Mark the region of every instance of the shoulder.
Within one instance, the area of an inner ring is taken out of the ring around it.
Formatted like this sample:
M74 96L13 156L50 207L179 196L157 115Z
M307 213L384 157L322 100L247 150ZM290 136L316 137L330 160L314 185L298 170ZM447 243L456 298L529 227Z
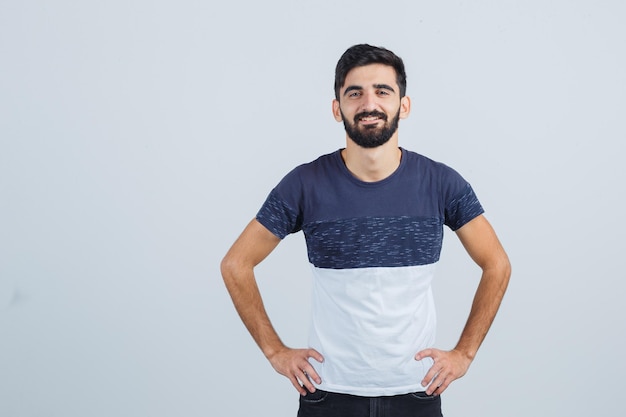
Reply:
M312 161L298 165L287 174L283 180L287 179L292 180L305 181L320 177L321 173L334 170L337 166L337 158L340 158L340 149L331 153L323 155Z
M331 153L323 155L312 161L298 165L286 174L275 188L277 192L292 193L307 187L311 184L319 183L324 178L333 177L333 172L335 172L337 165L337 158L340 158L339 150Z
M320 156L316 159L307 163L302 164L296 167L294 171L302 172L305 173L322 169L326 169L330 166L334 166L336 164L337 158L341 158L340 155L340 150L336 150L336 151L326 154Z
M445 182L446 180L459 178L460 174L454 169L442 162L437 161L416 152L403 149L403 156L407 158L407 165L414 170L418 170L421 175L427 175L429 174L434 175Z

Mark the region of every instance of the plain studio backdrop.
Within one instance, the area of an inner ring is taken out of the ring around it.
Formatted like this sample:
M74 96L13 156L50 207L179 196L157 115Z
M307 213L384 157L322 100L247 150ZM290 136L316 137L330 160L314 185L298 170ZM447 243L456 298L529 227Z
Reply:
M165 416L295 416L298 396L287 380L274 372L239 321L219 274L220 259L278 181L293 167L344 146L344 130L331 116L333 73L337 59L349 45L365 42L390 48L405 59L413 114L400 124L400 145L455 167L473 185L513 262L512 281L499 314L468 374L445 392L442 405L446 416L567 416L618 415L625 372L624 180L623 145L626 138L626 7L622 1L297 1L239 2L126 0L105 2L2 0L0 4L0 415L4 417ZM269 314L286 344L296 347L306 346L310 277L302 234L288 237L257 271ZM453 348L466 318L479 274L452 233L447 233L435 287L439 348Z

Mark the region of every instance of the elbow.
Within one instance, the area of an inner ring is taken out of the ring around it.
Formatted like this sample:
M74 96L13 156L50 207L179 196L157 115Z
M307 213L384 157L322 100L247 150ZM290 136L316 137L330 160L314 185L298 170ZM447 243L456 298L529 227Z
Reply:
M508 285L512 271L511 263L506 253L502 252L501 256L492 257L489 263L485 264L482 269L485 274L495 280L499 282L501 287L505 290Z
M504 253L502 264L503 262L502 270L503 268L503 272L506 277L507 281L510 277L512 272L512 268L511 263L507 255L505 254Z
M235 272L237 268L237 262L230 253L225 255L220 264L220 269L222 277L227 287L229 283L236 274Z
M506 270L507 281L510 277L512 273L512 267L510 262L507 257Z
M512 267L508 257L505 253L498 262L496 267L498 272L498 276L501 277L502 285L505 289L507 287L509 282L512 271Z
M220 264L220 269L223 280L227 288L230 289L237 284L248 275L248 271L252 273L253 267L243 258L232 251L229 251L222 260Z

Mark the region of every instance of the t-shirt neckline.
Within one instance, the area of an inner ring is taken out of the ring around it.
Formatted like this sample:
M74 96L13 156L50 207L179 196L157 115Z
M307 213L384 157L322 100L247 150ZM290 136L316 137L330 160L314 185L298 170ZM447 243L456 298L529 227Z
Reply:
M401 158L399 166L388 176L386 178L376 181L371 182L358 179L347 167L341 155L343 148L338 149L335 153L335 157L336 161L339 166L342 173L352 182L360 186L367 187L377 187L388 183L389 182L394 180L400 173L403 169L406 163L406 151L403 147L398 147L401 152Z

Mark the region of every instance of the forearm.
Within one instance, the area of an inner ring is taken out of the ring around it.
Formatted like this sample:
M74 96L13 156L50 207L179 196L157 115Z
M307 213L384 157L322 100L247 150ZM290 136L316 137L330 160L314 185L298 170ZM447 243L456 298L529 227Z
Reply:
M463 331L455 349L463 354L471 360L473 360L489 329L493 321L498 310L507 287L510 275L510 265L505 257L498 265L484 270L474 298L469 316Z
M241 319L255 341L262 351L265 356L269 358L275 353L285 347L271 323L264 306L255 278L252 268L246 271L238 268L222 264L222 275L235 307Z
M271 323L263 304L254 273L254 269L278 244L280 240L256 220L252 220L241 235L230 249L222 261L221 270L226 287L243 322L258 345L275 370L289 379L296 390L303 396L308 392L314 392L315 388L311 381L321 383L321 379L309 362L310 357L319 362L323 361L322 355L313 349L290 349L283 344Z
M223 279L235 306L243 322L258 345L268 358L278 350L284 347L272 325L267 314L255 279L254 268L268 256L281 240L274 235L257 221L253 219L247 226L226 254L220 265Z

